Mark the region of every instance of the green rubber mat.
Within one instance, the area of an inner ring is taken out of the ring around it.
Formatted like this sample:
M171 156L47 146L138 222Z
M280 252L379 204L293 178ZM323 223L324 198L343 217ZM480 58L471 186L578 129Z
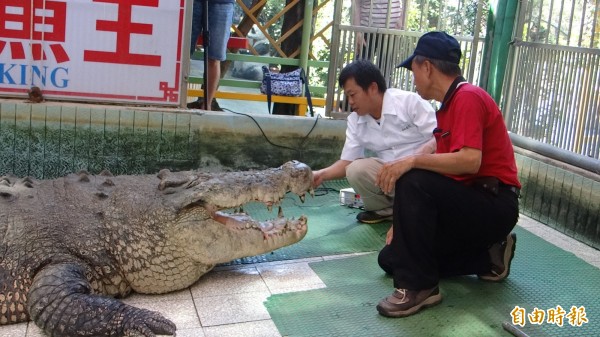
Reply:
M311 263L313 269L328 287L322 289L275 295L268 298L265 304L282 336L370 336L512 336L502 328L502 322L512 322L511 312L515 307L524 308L526 316L536 308L546 311L555 309L560 305L568 314L572 306L585 307L585 317L589 321L579 326L571 326L565 314L562 328L554 323L531 324L526 318L525 326L518 329L530 336L600 336L600 270L588 264L575 256L556 247L520 228L515 228L518 237L516 254L513 261L510 278L501 283L490 283L479 281L475 276L469 276L446 279L440 283L443 300L441 304L405 318L391 319L379 315L375 307L378 301L392 292L392 280L377 266L377 252L350 258Z
M293 245L279 249L271 253L235 260L232 264L262 262L304 258L351 253L377 251L384 245L386 234L391 225L391 221L373 225L367 225L357 222L356 216L361 210L340 205L339 189L348 187L347 180L327 181L324 188L316 189L314 199L308 195L302 204L297 196L288 193L281 203L284 215L289 218L304 215L308 217L308 232L304 239ZM244 210L256 220L265 220L278 216L276 207L270 213L264 204L258 203L251 203L244 206Z

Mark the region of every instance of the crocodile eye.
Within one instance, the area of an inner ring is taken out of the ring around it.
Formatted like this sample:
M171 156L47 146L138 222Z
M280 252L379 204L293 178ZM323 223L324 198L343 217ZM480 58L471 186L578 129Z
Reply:
M4 191L0 191L0 197L7 198L13 197L11 196L13 195L9 192Z
M108 194L107 194L103 192L96 192L95 195L101 199L104 199L108 197Z

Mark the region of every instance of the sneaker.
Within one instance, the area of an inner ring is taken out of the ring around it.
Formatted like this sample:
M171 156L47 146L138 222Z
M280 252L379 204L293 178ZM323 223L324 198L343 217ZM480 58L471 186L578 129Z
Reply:
M492 267L489 273L477 275L482 280L492 282L498 282L502 281L508 277L510 272L510 267L512 259L513 259L516 246L516 233L510 233L504 241L493 244L489 251Z
M375 211L363 211L358 214L356 218L359 222L370 224L380 223L381 222L385 221L392 220L393 216L393 214L385 215L381 215L379 214Z
M380 314L387 317L405 317L413 314L424 308L436 305L440 303L442 299L438 286L430 289L419 290L396 289L393 293L379 302L377 309Z

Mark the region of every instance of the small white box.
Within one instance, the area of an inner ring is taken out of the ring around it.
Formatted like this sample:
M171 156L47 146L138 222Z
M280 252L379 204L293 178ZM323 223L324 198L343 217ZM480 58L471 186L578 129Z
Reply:
M362 208L363 206L363 202L359 194L356 194L353 188L346 188L340 190L340 203L343 205L354 208Z

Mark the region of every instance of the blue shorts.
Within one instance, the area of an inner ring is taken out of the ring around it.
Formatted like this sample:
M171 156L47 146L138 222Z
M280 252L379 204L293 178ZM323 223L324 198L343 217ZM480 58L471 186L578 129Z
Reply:
M230 36L230 29L232 24L233 10L233 3L216 3L208 0L208 19L209 35L208 58L223 61L226 59L227 42ZM203 29L202 21L203 17L203 11L204 1L199 1L195 0L193 4L193 16L191 34L191 46L190 55L194 53L197 41Z

